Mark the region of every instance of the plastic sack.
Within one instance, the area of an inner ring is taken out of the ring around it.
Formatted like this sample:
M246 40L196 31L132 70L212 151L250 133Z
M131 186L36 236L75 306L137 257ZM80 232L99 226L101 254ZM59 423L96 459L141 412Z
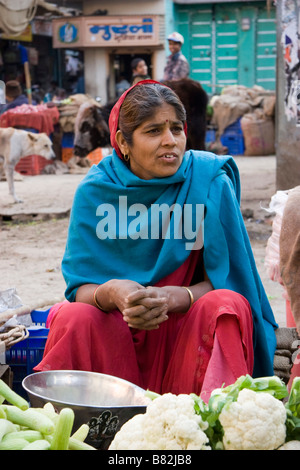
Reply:
M275 153L275 128L273 119L263 114L260 109L252 113L246 113L241 119L241 127L243 132L245 147L244 156L252 156L271 155Z
M266 212L275 213L275 215L272 226L272 233L267 242L266 250L266 254L264 264L267 270L269 276L272 281L277 282L283 286L283 284L280 273L280 259L279 252L280 248L279 244L282 220L284 209L288 198L289 190L284 191L277 191L272 197L270 203L269 208L265 208ZM283 296L286 297L286 290Z
M9 314L10 310L12 313L16 309L23 306L23 304L19 296L18 296L15 288L10 288L0 292L0 331L2 331L8 327L14 327L12 326L23 324L21 325L29 326L32 322L30 314L30 310L19 316Z

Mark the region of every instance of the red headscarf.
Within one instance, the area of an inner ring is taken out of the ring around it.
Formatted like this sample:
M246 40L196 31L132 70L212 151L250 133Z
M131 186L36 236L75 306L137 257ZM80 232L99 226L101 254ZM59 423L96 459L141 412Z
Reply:
M143 80L138 82L125 91L120 97L112 109L109 118L110 140L112 146L115 150L120 158L123 159L123 156L116 141L116 135L118 128L118 124L120 109L128 93L135 87L144 84L158 84L166 86L162 83L154 80L149 79ZM185 134L186 132L186 123L185 125Z

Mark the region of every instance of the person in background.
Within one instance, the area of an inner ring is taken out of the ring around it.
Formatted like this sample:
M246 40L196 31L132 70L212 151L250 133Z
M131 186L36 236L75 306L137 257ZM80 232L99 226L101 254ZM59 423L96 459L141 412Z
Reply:
M130 84L124 75L120 75L117 81L116 86L116 90L117 98L119 98L125 90L126 91L130 86Z
M166 65L164 70L163 81L172 80L176 80L184 78L188 78L190 70L188 62L186 58L181 51L182 46L184 43L184 39L182 35L176 32L174 32L168 36L169 49L171 53L168 57Z
M67 95L66 91L62 88L60 88L58 82L54 80L50 81L50 86L46 93L44 98L44 102L59 101L64 99Z
M287 297L290 304L292 314L292 318L289 319L289 325L297 328L298 335L300 336L300 214L299 210L300 198L300 186L297 186L289 190L287 200L284 208L279 238L280 273L283 285L285 286L287 293Z
M75 93L84 94L85 92L85 80L83 70L80 70L79 74L78 75L77 82L75 90Z
M44 100L45 95L45 91L42 88L40 84L41 83L37 83L33 85L32 86L32 97L34 101L38 104L42 104Z
M142 80L148 79L150 78L148 74L148 67L144 59L137 57L139 58L135 58L131 61L132 77L131 85L133 85Z
M28 99L26 95L22 93L22 88L20 84L17 80L11 80L6 83L5 91L6 95L6 105L1 106L1 113L3 113L9 110L22 105L24 104L28 104ZM32 100L32 104L36 104L36 100Z

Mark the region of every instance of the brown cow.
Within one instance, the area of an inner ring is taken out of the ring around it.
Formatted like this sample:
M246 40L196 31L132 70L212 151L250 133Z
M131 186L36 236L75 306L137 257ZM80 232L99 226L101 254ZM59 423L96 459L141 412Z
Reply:
M200 150L205 150L206 122L206 112L208 101L208 95L202 87L199 82L187 78L171 81L165 81L163 83L173 89L184 105L187 115L187 149Z
M103 106L92 104L88 102L81 105L78 112L75 122L74 137L74 155L80 157L86 157L91 152L97 148L110 146L110 133L108 125L109 114L115 102L107 104Z

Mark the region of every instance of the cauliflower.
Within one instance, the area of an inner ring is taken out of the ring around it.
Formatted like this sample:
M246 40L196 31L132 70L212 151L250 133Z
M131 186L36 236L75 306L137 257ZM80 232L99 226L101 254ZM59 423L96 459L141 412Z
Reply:
M292 440L292 441L287 442L280 447L279 448L278 450L300 450L300 441L296 440Z
M211 450L208 438L204 431L208 428L208 424L202 420L201 416L195 413L193 398L186 394L175 395L170 393L166 393L153 400L148 406L145 414L140 414L135 416L125 423L120 430L115 436L108 450Z
M219 416L219 420L223 428L224 434L223 439L223 443L225 450L273 450L278 448L285 442L286 434L286 410L284 404L270 394L265 392L255 392L249 389L244 389L239 392L237 400L225 406L222 410Z

